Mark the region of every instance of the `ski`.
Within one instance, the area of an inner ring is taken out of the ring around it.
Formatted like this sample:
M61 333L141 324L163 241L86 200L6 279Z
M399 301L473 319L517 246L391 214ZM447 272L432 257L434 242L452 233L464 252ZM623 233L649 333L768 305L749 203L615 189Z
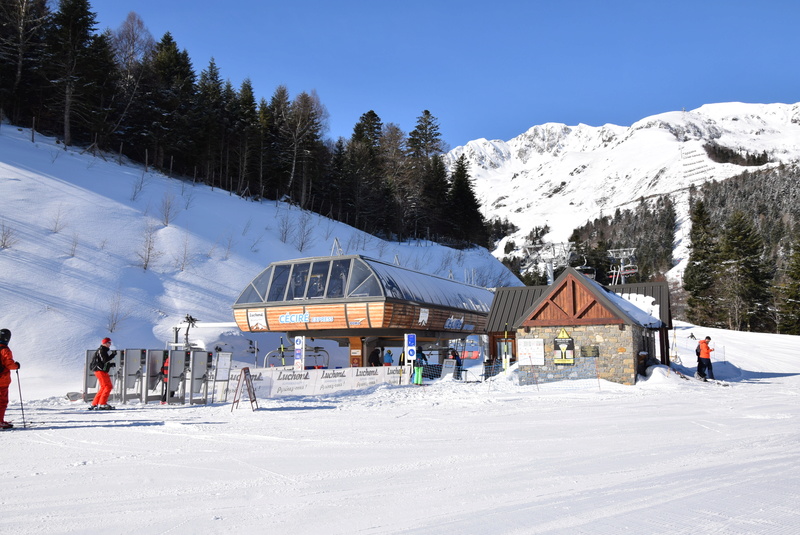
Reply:
M724 387L730 386L730 383L720 380L705 378L700 377L700 376L696 374L695 373L694 378L700 382L715 384L721 386L726 386Z

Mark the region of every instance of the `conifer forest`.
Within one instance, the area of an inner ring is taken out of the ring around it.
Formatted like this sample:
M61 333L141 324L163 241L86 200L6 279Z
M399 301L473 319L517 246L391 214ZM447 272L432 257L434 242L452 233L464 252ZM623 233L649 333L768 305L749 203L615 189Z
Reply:
M488 231L473 190L466 159L458 162L450 173L442 160L446 147L439 130L438 120L430 111L422 110L413 129L407 133L394 123L384 123L374 110L364 110L349 139L325 140L328 112L314 90L291 94L287 86L277 86L269 98L258 97L248 78L237 88L227 81L213 59L197 74L187 51L181 48L168 31L156 41L134 11L115 31L96 32L96 17L88 0L60 0L52 12L46 0L0 0L0 111L9 122L58 138L63 144L127 158L172 176L206 184L255 201L275 199L286 201L376 235L395 239L426 238L457 247L488 246Z

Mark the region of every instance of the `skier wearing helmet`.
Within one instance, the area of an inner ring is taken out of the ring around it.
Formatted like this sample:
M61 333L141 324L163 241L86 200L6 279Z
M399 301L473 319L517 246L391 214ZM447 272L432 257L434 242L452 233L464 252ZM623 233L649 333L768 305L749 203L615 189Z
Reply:
M88 410L110 410L115 408L107 403L109 397L112 390L112 383L108 372L110 368L115 365L112 361L116 354L116 350L109 351L112 342L110 338L104 338L95 354L90 366L98 381L98 390Z
M12 333L7 329L0 329L0 429L9 429L13 428L13 424L5 421L4 419L9 400L9 387L11 383L11 370L18 370L20 366L19 362L14 361L12 351L7 347Z

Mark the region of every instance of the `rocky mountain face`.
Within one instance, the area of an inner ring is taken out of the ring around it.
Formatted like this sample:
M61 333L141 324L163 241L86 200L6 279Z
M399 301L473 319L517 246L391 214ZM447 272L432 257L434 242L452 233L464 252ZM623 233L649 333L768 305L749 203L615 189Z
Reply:
M669 112L645 118L628 127L607 124L597 127L581 124L574 126L552 123L536 126L508 141L479 139L455 148L445 156L450 165L464 153L468 159L476 193L484 208L487 219L506 218L520 230L498 244L494 255L504 257L505 240L513 240L519 247L533 228L547 226L550 230L545 239L555 242L567 241L573 229L602 215L608 215L646 199L666 194L672 197L678 211L679 227L676 232L676 256L680 257L688 229L681 223L688 221L688 187L712 180L720 181L740 174L746 170L762 169L800 161L800 104L764 104L721 103L705 105L695 110ZM720 158L719 154L741 156ZM749 155L750 166L743 165Z

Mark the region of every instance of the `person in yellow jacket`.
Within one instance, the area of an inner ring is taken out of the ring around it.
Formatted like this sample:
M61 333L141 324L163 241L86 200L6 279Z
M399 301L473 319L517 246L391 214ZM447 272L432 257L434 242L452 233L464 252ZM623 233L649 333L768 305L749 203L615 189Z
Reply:
M4 420L9 400L9 387L11 383L11 370L19 370L20 364L14 360L12 351L9 349L8 345L11 335L10 329L0 329L0 429L9 429L13 428L13 424Z

